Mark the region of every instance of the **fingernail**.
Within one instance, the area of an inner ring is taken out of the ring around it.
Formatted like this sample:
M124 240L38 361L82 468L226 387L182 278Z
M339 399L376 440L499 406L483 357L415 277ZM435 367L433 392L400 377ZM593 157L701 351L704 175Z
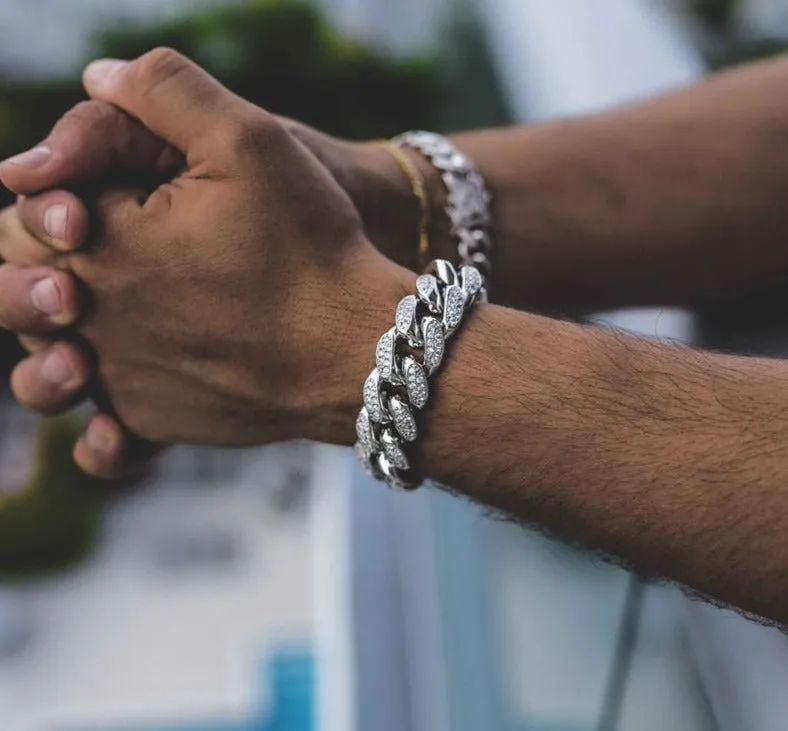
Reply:
M116 74L128 66L128 62L119 60L109 59L102 59L91 63L86 68L84 74L85 80L89 83L93 85L103 86L109 83Z
M67 359L60 352L53 352L48 355L44 361L42 368L42 376L49 382L56 385L62 386L69 382L73 376L73 371Z
M34 285L30 291L30 298L33 305L39 312L51 316L59 314L62 310L62 305L61 294L59 289L53 278L48 277L41 280Z
M66 237L66 231L68 219L68 206L65 204L55 204L46 209L43 221L45 230L49 236L55 239L64 240Z
M41 166L50 158L52 151L50 147L46 145L42 145L10 158L5 162L27 168L35 168Z
M114 440L110 430L99 422L94 421L89 426L85 436L86 443L92 450L105 454L111 452L114 447Z

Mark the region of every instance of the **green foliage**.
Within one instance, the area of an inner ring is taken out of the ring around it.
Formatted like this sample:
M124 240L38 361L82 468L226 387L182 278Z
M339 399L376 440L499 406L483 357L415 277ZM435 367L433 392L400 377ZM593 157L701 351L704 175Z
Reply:
M740 0L692 0L691 5L696 14L713 29L724 32L730 29L740 4Z
M158 45L175 48L210 70L224 83L242 96L270 111L299 119L332 133L352 138L367 138L392 135L409 126L424 126L434 121L440 98L436 64L429 59L395 60L368 46L345 37L333 30L312 3L301 0L265 0L227 8L198 11L157 27L121 28L107 29L98 40L95 54L131 59Z
M753 39L735 39L725 44L714 52L707 54L707 60L710 70L715 71L749 62L759 61L774 57L788 52L788 43L785 39L777 38L755 38Z
M710 70L715 71L749 62L762 60L788 52L788 42L783 38L767 34L754 37L751 33L741 33L736 21L741 5L741 0L692 0L692 8L712 33L712 42L704 44L702 51Z
M92 547L98 534L101 502L98 481L85 476L75 465L71 452L80 430L80 422L70 416L43 421L36 444L34 469L24 489L6 498L0 498L0 577L7 579L25 578L65 568L82 559Z

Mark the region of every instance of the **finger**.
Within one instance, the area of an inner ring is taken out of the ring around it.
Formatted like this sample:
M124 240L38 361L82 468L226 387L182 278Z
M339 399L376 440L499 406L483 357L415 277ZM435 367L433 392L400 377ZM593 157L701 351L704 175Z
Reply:
M79 296L77 284L73 277L66 272L46 267L34 268L21 267L11 264L0 265L0 327L15 332L29 335L51 332L73 324L80 315Z
M22 404L33 411L48 415L60 413L71 408L79 399L87 385L89 369L87 360L77 347L71 343L61 341L39 351L17 365L12 373L11 386L15 398Z
M147 468L155 457L165 449L164 445L146 442L131 435L123 429L116 419L106 414L100 413L93 416L85 431L74 447L74 459L81 469L91 475L105 479L117 479L138 473Z
M80 199L70 192L62 190L56 190L29 197L20 197L17 204L17 214L23 227L33 238L61 252L73 251L82 246L88 234L89 222L87 209Z
M116 479L124 475L124 461L123 457L125 434L116 420L106 414L98 414L93 416L86 429L75 445L73 453L75 461L82 470L91 475L105 479Z
M84 86L92 98L113 104L140 120L146 127L181 151L188 152L201 139L208 135L213 136L228 124L230 107L238 106L245 107L249 104L233 94L205 71L180 54L170 49L158 48L133 61L102 60L89 64L84 73Z
M119 170L146 171L165 173L175 170L182 164L182 156L160 138L117 107L102 101L82 102L65 114L55 126L46 141L29 151L0 163L0 179L9 189L18 194L30 195L46 189L71 186L96 179Z
M15 205L0 211L0 260L23 266L55 265L62 253L47 244L40 241L28 231L21 219L19 208Z

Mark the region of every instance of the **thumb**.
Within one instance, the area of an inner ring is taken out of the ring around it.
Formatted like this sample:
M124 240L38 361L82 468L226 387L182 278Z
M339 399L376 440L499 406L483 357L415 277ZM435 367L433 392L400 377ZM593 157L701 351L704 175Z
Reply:
M93 62L84 70L83 81L88 94L94 99L111 103L135 117L152 132L181 151L188 152L201 139L216 134L217 129L228 119L228 112L241 101L204 70L177 52L166 48L158 48L130 62L108 59Z

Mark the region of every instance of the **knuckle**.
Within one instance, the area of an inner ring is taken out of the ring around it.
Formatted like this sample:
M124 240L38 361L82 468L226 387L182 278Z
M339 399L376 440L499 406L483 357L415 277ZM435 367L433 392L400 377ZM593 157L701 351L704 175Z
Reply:
M68 125L69 126L75 125L87 127L102 126L112 122L117 118L120 113L115 107L103 101L90 100L80 102L62 116L56 128Z
M229 142L231 154L237 159L254 161L263 158L270 157L270 151L280 148L283 142L287 137L287 132L283 125L272 116L260 110L240 115L228 123L228 128L224 137Z
M136 85L143 89L148 90L166 82L177 76L190 64L185 57L173 49L165 47L158 47L148 52L132 63L129 73Z

